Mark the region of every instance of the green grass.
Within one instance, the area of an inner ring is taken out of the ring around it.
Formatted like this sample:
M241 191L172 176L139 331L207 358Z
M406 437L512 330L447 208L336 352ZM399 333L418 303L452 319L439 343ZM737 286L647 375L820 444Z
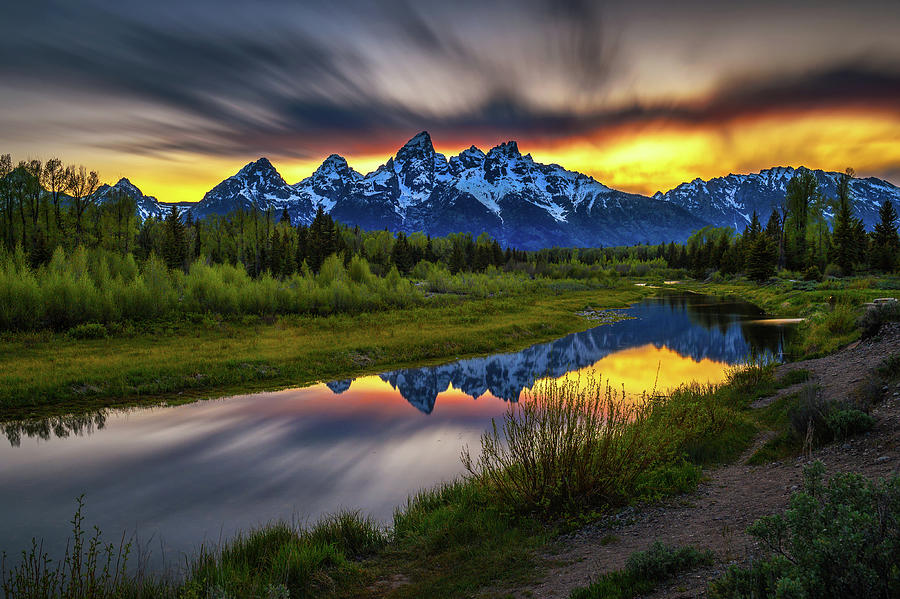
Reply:
M799 325L799 332L788 352L793 359L806 359L827 355L860 338L861 331L856 323L863 313L862 305L879 297L891 297L900 298L900 286L895 278L885 277L858 277L820 282L796 282L781 280L762 285L740 280L722 283L710 283L688 282L680 287L698 292L719 295L732 295L758 305L768 313L782 317L797 317L806 319Z
M776 380L773 366L756 365L730 372L724 385L687 385L609 422L599 435L583 426L606 414L605 396L567 389L549 390L551 400L526 408L526 420L488 435L473 464L482 463L469 478L419 493L397 511L391 531L381 531L357 514L335 517L307 530L276 524L237 537L220 550L204 552L189 565L189 577L182 583L128 579L120 596L142 597L140 589L153 587L153 596L186 598L222 595L272 598L285 596L398 597L496 597L535 579L547 564L536 556L552 542L560 530L595 519L621 505L661 499L695 489L704 466L732 461L746 449L760 428L773 428L791 420L792 399L786 398L753 415L748 408L751 401L807 379L802 370ZM77 340L55 335L18 336L1 342L18 352L13 359L0 352L0 381L18 386L3 398L22 413L72 406L76 401L66 389L95 387L77 401L98 404L154 400L171 387L185 391L185 400L231 389L269 388L327 378L336 378L416 363L515 348L593 325L573 315L585 305L611 307L638 299L646 290L632 286L615 290L567 293L549 298L534 294L473 300L351 317L288 317L269 323L260 320L175 323L162 337L113 335L105 339ZM654 567L608 574L588 597L628 597L648 591L663 578L699 562L679 559L680 550L662 549ZM28 389L48 391L30 406L17 403ZM523 435L510 453L500 447L516 429ZM20 367L25 364L33 368L51 366L42 376ZM883 364L885 372L896 372L895 362ZM579 469L572 456L591 467ZM83 369L95 378L77 378ZM148 385L134 394L135 383Z
M801 390L778 399L761 409L754 411L754 417L761 427L775 431L775 435L751 456L747 463L757 465L796 456L806 449L812 449L833 441L841 441L870 430L874 425L874 419L861 409L862 405L849 398L843 401L827 401L820 397L814 385L807 384Z
M646 552L636 552L630 556L624 569L603 574L597 580L587 587L575 590L570 594L570 599L631 599L651 592L658 586L680 574L705 566L714 564L714 555L709 551L701 551L691 546L678 548L668 546L656 541Z
M267 390L303 385L317 381L352 377L414 364L420 365L498 351L510 351L596 325L574 314L585 306L623 307L651 292L631 285L618 289L559 293L532 293L483 299L460 299L422 307L349 315L335 315L324 317L284 316L270 320L258 317L230 320L207 318L156 324L141 330L100 339L73 339L66 334L45 333L7 334L0 342L0 416L4 419L36 418L106 407L166 401L175 403L239 392Z

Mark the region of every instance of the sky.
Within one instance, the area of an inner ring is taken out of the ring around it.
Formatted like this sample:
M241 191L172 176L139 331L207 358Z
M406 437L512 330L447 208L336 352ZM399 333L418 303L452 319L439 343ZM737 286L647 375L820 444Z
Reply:
M648 195L692 179L758 171L773 166L804 166L882 177L900 186L900 4L895 0L752 2L532 0L255 1L203 0L33 0L5 5L0 23L0 153L11 153L14 160L54 157L98 170L104 182L124 177L163 201L197 201L214 185L260 155L269 157L290 184L308 175L332 152L345 156L353 167L365 173L381 164L418 131L429 130L437 149L451 156L474 143L483 149L512 138L536 159L586 173L611 187Z

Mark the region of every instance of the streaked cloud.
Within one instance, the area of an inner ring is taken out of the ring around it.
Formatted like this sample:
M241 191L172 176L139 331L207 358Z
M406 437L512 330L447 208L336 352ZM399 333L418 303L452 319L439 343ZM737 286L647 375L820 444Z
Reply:
M193 199L247 160L268 154L284 172L302 176L330 152L340 152L366 166L389 154L419 129L429 129L438 145L450 149L517 138L537 156L582 156L565 166L587 170L615 186L623 171L654 179L627 184L628 189L646 191L664 187L676 142L658 142L667 136L706 140L728 154L674 169L679 173L708 172L726 164L763 168L736 149L765 141L759 129L744 129L764 118L775 141L786 134L814 136L816 126L790 127L796 118L814 118L825 132L850 114L879 118L885 127L869 127L852 136L859 144L897 120L900 110L900 12L892 2L833 2L725 4L649 2L601 4L587 0L548 1L372 2L231 2L214 0L137 2L40 0L8 7L0 24L0 128L4 149L19 155L58 155L100 167L107 176L129 175L165 199ZM855 165L860 172L895 175L900 162L892 161ZM848 161L837 147L819 168ZM823 157L807 152L788 161Z

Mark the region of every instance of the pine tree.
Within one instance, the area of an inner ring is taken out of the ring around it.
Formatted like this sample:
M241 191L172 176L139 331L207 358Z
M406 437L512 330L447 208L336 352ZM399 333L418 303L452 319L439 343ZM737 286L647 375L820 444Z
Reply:
M398 232L391 254L391 260L401 273L408 273L412 268L412 251L406 236L403 232Z
M778 244L781 238L782 232L782 225L780 216L777 210L773 209L765 229L766 234L774 244Z
M184 225L177 207L173 205L165 221L164 238L163 257L168 267L172 269L184 269L187 253L187 246Z
M766 281L774 274L777 257L777 250L775 246L767 235L757 235L749 244L749 248L746 257L746 268L747 276L753 280L760 282Z
M752 214L751 220L745 232L745 235L749 241L755 240L757 236L761 235L762 230L760 222L756 211L754 210Z
M850 197L850 181L853 173L848 168L848 172L842 175L838 185L839 195L834 219L833 236L833 260L841 269L845 276L852 273L854 264L859 258L859 234L862 224L853 214L852 201Z
M875 226L872 236L871 261L874 268L887 272L892 272L897 266L900 259L900 236L898 236L898 216L893 204L890 200L885 200L879 210L880 221Z

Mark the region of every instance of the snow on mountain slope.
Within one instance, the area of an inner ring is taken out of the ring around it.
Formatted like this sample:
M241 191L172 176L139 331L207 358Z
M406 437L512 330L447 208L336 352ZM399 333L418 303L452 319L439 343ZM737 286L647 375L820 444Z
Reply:
M485 152L474 145L449 159L435 151L430 135L424 131L414 136L380 167L364 175L352 169L344 158L332 153L311 176L289 186L266 157L250 163L208 192L191 210L197 218L244 209L270 210L278 217L285 208L294 224L309 224L319 206L339 222L371 230L422 231L436 236L465 231L476 236L485 231L505 244L524 249L536 249L555 245L589 247L682 241L693 231L710 224L743 230L755 209L763 222L783 200L788 182L801 169L778 167L751 174L692 181L650 198L612 189L588 176L556 165L536 163L530 154L522 155L515 140L502 143ZM900 204L900 189L882 180L854 178L851 187L857 212L869 229L877 219L878 206L887 198ZM123 179L112 188L104 185L97 194L105 198L116 187L137 198L139 217L162 216L170 209ZM839 173L812 170L826 196L836 196Z
M842 173L787 167L775 167L755 173L744 175L733 174L705 181L699 178L680 185L665 193L658 192L653 198L673 203L718 226L729 226L740 232L747 226L755 209L764 225L772 210L780 207L786 193L788 182L798 173L809 171L814 174L824 195L829 198L837 197L839 179ZM885 199L891 199L900 210L900 189L882 180L874 178L856 178L851 181L851 196L857 216L862 218L867 228L871 229L878 220L878 209ZM830 217L830 211L826 210L826 215Z
M121 193L135 199L137 215L141 220L152 217L161 218L168 212L169 206L158 201L155 197L146 195L126 178L121 178L116 184L112 186L105 184L101 185L94 194L94 201L99 204L111 201L116 193Z
M287 184L267 158L261 158L244 166L239 172L220 183L207 193L204 197L192 210L195 217L202 218L211 214L226 214L236 209L253 210L270 210L277 216L286 208L294 223L310 223L315 213L315 209L309 196L302 195L293 187Z

